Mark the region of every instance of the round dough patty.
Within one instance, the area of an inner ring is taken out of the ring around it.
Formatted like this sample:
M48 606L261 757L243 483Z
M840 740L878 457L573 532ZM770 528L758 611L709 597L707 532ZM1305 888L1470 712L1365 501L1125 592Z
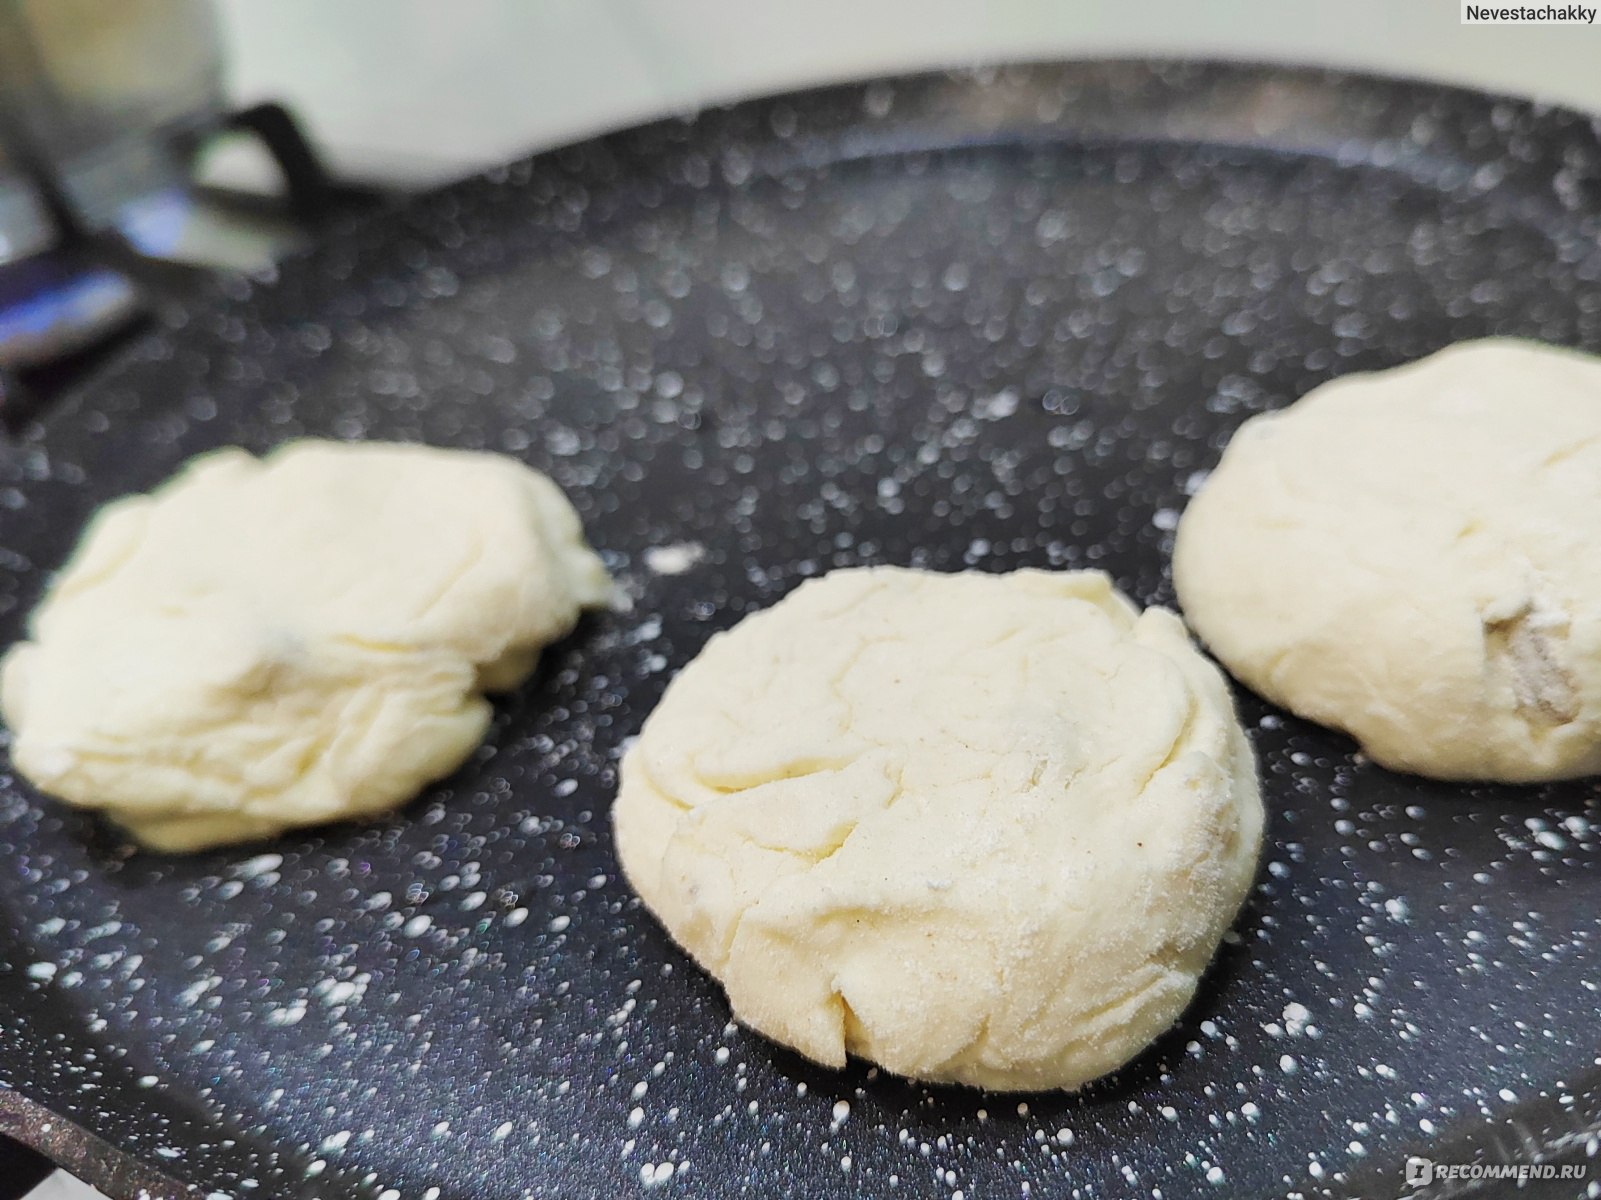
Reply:
M15 646L0 666L0 706L12 731L12 761L38 787L74 804L102 810L151 848L190 850L393 808L460 764L484 735L491 709L480 693L514 687L533 670L540 648L571 630L582 607L605 602L610 585L599 559L584 545L578 517L552 480L505 456L414 446L300 441L259 460L237 448L204 455L153 492L116 501L99 512L30 620L30 640Z
M1533 781L1567 778L1601 771L1601 359L1534 343L1499 339L1463 343L1403 368L1335 379L1281 413L1257 416L1243 426L1179 523L1174 578L1185 616L1220 660L1248 686L1305 717L1347 731L1382 765L1439 778Z
M1169 1026L1182 1010L1253 879L1263 817L1252 755L1219 672L1193 649L1179 620L1162 609L1140 613L1099 572L941 575L893 568L837 570L717 637L674 680L624 761L613 821L626 875L676 940L723 983L740 1021L832 1067L856 1053L902 1075L1003 1089L1073 1088L1119 1066Z

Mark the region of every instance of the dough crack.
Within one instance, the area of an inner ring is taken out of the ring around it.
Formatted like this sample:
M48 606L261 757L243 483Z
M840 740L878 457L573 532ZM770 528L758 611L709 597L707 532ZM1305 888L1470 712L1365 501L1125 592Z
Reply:
M987 1048L994 1019L994 1012L986 1012L982 1016L974 1033L967 1043L934 1067L933 1074L936 1078L946 1078L956 1076L962 1067L982 1061ZM996 971L996 987L998 992L1001 986L1000 972Z
M1139 782L1137 790L1142 793L1158 774L1173 763L1190 748L1199 714L1197 699L1193 692L1186 690L1184 694L1186 708L1182 722L1164 756Z
M487 548L482 540L475 538L470 544L470 549L439 582L431 596L420 598L416 615L413 619L419 623L425 622L432 618L439 607L486 558Z
M1541 463L1541 468L1550 468L1576 456L1589 447L1601 442L1601 435L1591 435L1559 448L1547 456Z
M1565 640L1568 622L1565 615L1542 612L1532 599L1510 617L1482 621L1489 660L1509 673L1518 710L1526 721L1554 727L1571 723L1580 713L1575 682L1559 658L1555 645Z
M837 835L818 846L802 848L791 845L773 844L767 839L753 838L751 842L759 848L770 852L784 854L806 865L807 870L816 868L841 851L851 836L862 824L861 818L844 824Z
M810 873L841 852L863 823L888 813L905 794L904 780L906 765L904 758L898 758L892 772L894 778L890 793L882 807L869 814L842 822L834 836L811 848L769 844L769 839L755 838L755 843L763 849L786 854L805 864L805 873ZM835 769L836 773L847 770L861 761L872 750L868 750Z

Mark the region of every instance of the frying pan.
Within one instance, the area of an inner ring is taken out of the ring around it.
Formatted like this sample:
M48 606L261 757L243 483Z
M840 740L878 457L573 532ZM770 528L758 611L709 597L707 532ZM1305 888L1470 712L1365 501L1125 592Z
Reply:
M633 604L587 620L503 706L480 753L394 818L181 859L132 852L101 826L0 775L0 1108L9 1129L71 1162L114 1195L361 1198L677 1197L1399 1195L1405 1154L1536 1157L1580 1149L1601 1115L1596 1072L1601 813L1594 781L1535 788L1445 786L1376 769L1341 738L1239 695L1261 766L1271 823L1259 882L1189 1013L1138 1061L1078 1094L1004 1096L817 1067L733 1025L723 996L669 941L619 878L607 816L619 755L675 671L715 632L830 567L890 561L942 570L1100 566L1143 603L1171 602L1167 563L1175 517L1239 423L1341 373L1391 366L1462 338L1508 333L1601 351L1601 138L1579 114L1421 84L1271 67L1128 62L1024 67L867 83L748 103L558 149L365 222L272 279L227 282L211 301L170 312L162 330L0 455L0 639L10 641L94 506L158 482L190 454L228 442L263 450L293 435L402 439L509 452L552 474L573 498ZM694 543L705 555L680 574L651 571L650 548Z

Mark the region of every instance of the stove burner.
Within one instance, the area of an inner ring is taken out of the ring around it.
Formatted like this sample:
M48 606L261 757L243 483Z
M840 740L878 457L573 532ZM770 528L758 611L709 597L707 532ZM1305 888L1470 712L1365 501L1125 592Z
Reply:
M12 166L19 168L54 228L51 248L0 268L0 427L14 431L114 351L161 300L190 297L205 286L222 264L188 261L183 244L188 229L218 205L239 220L244 207L239 198L187 185L165 187L121 205L110 225L97 229L83 218L48 162L17 122L0 113L0 141ZM333 180L291 113L279 103L264 103L228 114L211 133L244 132L259 141L279 168L283 181L282 198L271 205L270 217L308 234L378 198L374 190ZM180 152L191 161L205 139L191 136Z

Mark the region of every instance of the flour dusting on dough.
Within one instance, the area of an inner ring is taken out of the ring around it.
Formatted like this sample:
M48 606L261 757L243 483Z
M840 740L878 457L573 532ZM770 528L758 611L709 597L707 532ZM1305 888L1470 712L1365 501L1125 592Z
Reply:
M614 819L619 855L630 881L679 942L723 983L741 1020L818 1061L837 1066L852 1052L905 1075L1003 1089L1075 1087L1122 1064L1180 1013L1252 880L1263 819L1252 756L1219 673L1196 652L1173 614L1155 608L1141 614L1097 572L940 575L892 568L836 570L714 639L675 679L624 760Z

